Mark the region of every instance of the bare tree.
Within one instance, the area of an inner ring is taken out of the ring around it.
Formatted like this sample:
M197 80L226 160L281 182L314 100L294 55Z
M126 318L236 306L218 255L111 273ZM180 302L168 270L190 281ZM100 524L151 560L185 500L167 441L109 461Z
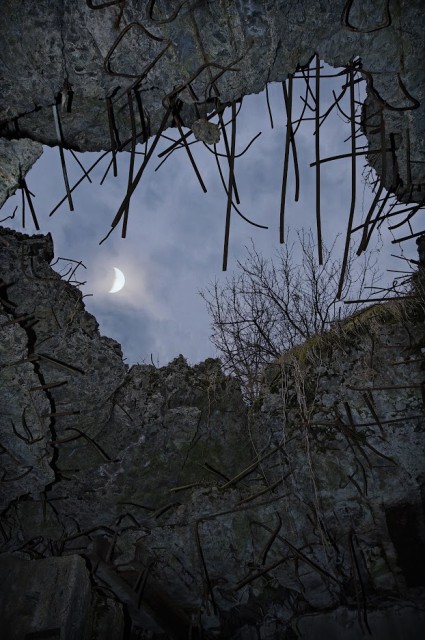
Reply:
M344 305L342 301L348 296L358 299L366 297L365 291L373 286L378 279L376 261L372 264L369 257L356 258L353 251L349 256L343 292L340 301L337 296L342 261L334 258L334 246L323 251L323 264L319 266L312 233L298 233L299 243L286 244L277 252L274 260L264 258L253 246L245 247L246 257L244 261L238 261L238 271L221 285L217 280L199 293L206 303L212 322L211 340L220 354L225 370L239 380L246 400L252 402L258 393L259 381L265 365L296 345L329 329L333 321L340 320L358 310L363 304ZM298 244L301 258L297 261L294 256Z

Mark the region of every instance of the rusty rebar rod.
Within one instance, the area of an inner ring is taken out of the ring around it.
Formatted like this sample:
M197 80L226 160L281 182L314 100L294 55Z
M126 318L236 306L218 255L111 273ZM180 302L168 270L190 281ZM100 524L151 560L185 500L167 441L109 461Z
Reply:
M167 44L160 52L145 68L141 73L131 74L123 72L118 72L111 69L111 57L123 38L131 29L136 28L140 29L151 39L157 42L164 42L166 39L156 36L151 33L139 22L131 22L123 28L109 50L104 60L104 68L107 73L114 76L130 78L136 78L135 84L127 88L125 92L129 91L139 84L142 80L155 65L168 49L171 44L169 40Z
M320 62L319 55L316 53L316 66L315 89L315 151L316 169L315 173L316 177L316 225L317 235L318 257L319 265L323 265L323 248L321 224L321 202L320 183L321 179L320 170Z
M159 19L153 17L153 11L156 0L148 0L146 8L146 13L149 19L156 24L166 24L171 22L175 19L182 8L189 0L183 0L168 17Z
M88 173L78 157L75 152L71 149L70 148L70 152L73 157L82 170L84 175L84 177L86 177L91 184L92 182L92 181Z
M248 223L253 226L263 229L268 229L268 226L262 225L253 221L243 214L237 206L232 199L232 207L241 218ZM223 155L216 152L215 153L216 145L214 145L214 151L211 151L215 157L216 162L222 184L227 198L228 196L228 191L223 174L219 159L219 155Z
M0 219L0 223L2 223L9 219L13 220L15 217L16 212L18 208L17 204L12 214L2 219ZM4 243L6 243L5 239L1 237L1 241Z
M74 207L70 189L63 146L63 139L57 104L55 103L52 108L53 108L53 113L56 132L60 156L62 170L66 191L66 196L68 200L70 211L74 211Z
M109 149L102 153L91 166L86 172L73 186L70 190L70 194L75 190L94 168L100 163L103 158L109 154L111 150ZM53 215L65 201L67 198L67 193L54 208L49 214L49 217Z
M282 244L285 240L285 233L284 229L285 219L285 211L287 187L287 182L289 162L290 138L290 124L292 117L292 77L290 73L288 76L288 90L286 93L286 87L283 89L286 112L286 131L283 169L281 193L281 200L279 222L279 242ZM286 83L282 83L282 87L284 87Z
M410 239L421 236L422 235L425 233L425 230L423 230L416 233L413 233L407 236L400 238L395 239L391 241L392 243L393 244L403 242Z
M111 97L107 97L106 100L108 120L111 147L113 171L114 177L117 177L118 173L117 170L117 165L116 154L118 146L118 140L116 134L116 127Z
M165 113L154 140L151 145L136 176L127 190L126 196L124 198L111 225L111 229L105 237L98 243L101 244L108 238L110 234L119 222L141 178L152 155L159 141L161 134L165 127L172 109L169 106Z
M218 118L222 134L225 147L226 157L229 164L230 153L230 149L229 144L226 127L223 116L223 111L218 111ZM236 204L238 205L240 204L240 200L235 178L233 174L233 190L235 198ZM230 164L229 169L230 171Z
M390 192L387 192L381 203L377 213L374 219L369 221L364 225L363 230L363 234L362 239L357 251L357 255L359 255L366 250L372 236L374 229L378 222L382 223L386 216L382 215L385 209L385 207L390 196ZM369 224L370 226L369 230L366 229Z
M93 0L86 0L86 3L90 9L95 10L97 10L105 8L114 5L123 4L127 0L110 0L106 2L102 2L101 4L95 4L94 5Z
M382 153L382 149L374 149L372 150L356 150L354 154L350 152L329 157L320 159L319 163L322 164L333 161L345 158L351 158L352 155L357 156L370 155ZM317 163L313 162L308 166L315 167ZM391 152L391 148L388 148L384 151Z
M420 203L414 206L395 212L386 216L386 219L392 215L397 215L409 211L409 214L400 222L394 225L388 227L389 230L393 230L402 226L408 222L419 210L423 208L424 204L424 201L421 201Z
M232 101L232 111L231 134L231 145L229 159L229 171L228 192L226 216L224 245L223 254L223 261L222 270L227 271L228 250L229 242L230 224L232 204L234 177L234 160L236 141L236 103Z
M177 127L185 149L194 170L197 178L202 189L205 194L207 189L204 183L201 175L192 154L186 139L185 140L182 128L182 123L178 109L178 103L176 98L174 98L171 103L172 114Z
M129 189L133 180L134 168L135 160L136 138L136 127L134 113L133 101L132 96L130 91L128 94L128 104L130 117L131 127L131 144L130 159L127 190ZM128 218L129 213L130 201L129 201L124 211L123 223L121 237L124 238L126 237Z
M35 227L37 231L40 230L40 229L37 218L32 201L31 196L32 195L28 188L27 184L24 178L21 178L20 182L21 188L22 189L24 193L29 206L30 211L33 221Z
M336 298L340 300L344 286L345 274L347 268L349 251L356 201L356 149L355 128L354 115L355 111L354 94L354 85L352 81L349 85L350 89L351 138L351 200L350 207L343 258L340 276ZM351 68L349 73L351 81L353 79L353 72Z
M390 26L392 22L391 16L389 8L389 0L385 0L384 17L382 23L374 27L366 28L362 28L356 27L350 23L349 19L351 10L354 0L347 0L343 9L341 16L341 26L353 32L360 33L370 33L378 31L386 28Z
M397 77L399 86L405 96L412 104L409 106L405 106L399 107L392 105L382 98L374 86L374 83L372 73L363 70L362 72L366 78L367 87L370 92L381 107L393 111L405 111L414 110L420 107L420 102L409 93L406 87L401 79L400 73L397 73Z
M269 116L271 128L272 130L274 127L274 125L272 112L270 104L269 94L268 87L268 83L267 81L265 89L266 95L266 102Z

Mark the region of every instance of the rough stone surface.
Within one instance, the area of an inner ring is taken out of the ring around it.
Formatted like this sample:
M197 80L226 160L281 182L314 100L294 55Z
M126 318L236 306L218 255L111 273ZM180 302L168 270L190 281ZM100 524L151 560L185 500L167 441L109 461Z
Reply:
M425 583L425 530L424 521L425 463L424 375L425 331L423 303L417 298L368 308L332 330L291 351L267 369L261 395L251 408L245 406L234 381L222 375L219 360L208 360L191 368L181 356L162 369L147 365L123 366L117 344L99 336L94 318L85 312L79 291L51 270L52 245L50 236L26 236L3 230L0 235L2 328L0 335L1 374L0 436L2 465L14 460L33 468L22 478L13 480L11 467L2 477L0 561L29 562L36 575L44 562L84 558L107 617L97 623L89 612L86 621L100 639L109 619L120 625L119 616L105 598L121 603L132 622L131 636L161 640L203 636L225 640L264 640L368 637L369 628L378 640L401 640L401 631L409 629L409 640L423 638ZM29 439L21 414L24 406L27 429L41 441L30 445L11 429L11 415L18 433ZM28 586L24 610L28 619L38 619ZM46 574L46 584L55 585L56 567ZM64 381L68 384L41 390L42 385ZM32 327L23 314L32 313Z
M368 621L369 628L360 629L357 622L358 612L342 607L338 610L330 614L306 615L300 622L298 627L302 638L309 640L342 640L361 640L372 637L389 638L396 640L403 640L416 637L425 629L425 613L422 609L413 611L408 603L397 603L381 609L371 612Z
M197 140L200 140L208 144L217 144L220 139L220 131L217 125L208 122L204 119L199 119L192 123L192 130Z
M20 640L38 632L46 637L71 640L84 640L89 637L85 628L90 608L90 588L89 574L82 558L75 556L67 558L47 558L39 562L33 562L12 556L4 555L0 557L1 583L1 608L2 634L9 640ZM17 617L16 612L22 614Z
M291 0L247 1L212 0L183 3L177 12L175 0L164 0L148 3L131 0L96 9L81 0L42 0L34 4L23 0L4 0L0 17L0 134L7 138L26 137L51 145L59 143L51 108L57 101L63 105L59 110L65 146L84 151L111 148L111 129L115 145L124 147L132 133L126 90L140 78L136 119L137 131L142 132L141 112L154 134L164 115L168 97L173 95L181 101L180 119L188 126L212 109L216 100L223 104L262 90L268 81L282 81L301 64L306 64L316 51L324 61L335 66L348 65L352 59L360 57L362 70L370 82L368 116L377 109L382 110L387 132L389 175L393 170L400 176L394 188L401 199L422 200L425 181L424 110L423 0L381 0L374 2L335 0L305 0L294 4ZM108 123L106 98L112 98L115 122ZM343 11L349 4L348 26L343 24ZM375 141L372 134L369 148L375 149ZM72 91L72 109L68 99ZM379 158L374 164L380 171ZM169 117L168 127L175 123Z
M42 154L42 145L29 139L9 140L0 137L0 208L9 196L13 195L18 187L20 178L25 176L31 167Z
M89 576L84 560L77 555L59 558L50 557L36 562L3 553L0 557L0 571L2 578L0 585L0 617L2 624L2 636L8 640L21 640L25 638L48 638L52 640L94 640L98 638L115 640L123 635L124 621L120 605L115 601L100 598L92 591Z
M376 306L295 350L268 368L259 400L248 410L234 382L222 374L219 362L212 359L191 368L182 356L163 368L123 365L119 344L99 335L96 320L84 310L81 292L50 269L54 251L50 236L27 236L0 230L0 513L1 629L8 637L123 638L123 610L128 619L126 637L160 640L201 637L228 640L278 640L375 637L381 640L422 639L424 630L425 566L424 304L419 300ZM177 97L180 120L209 142L216 140L205 118L212 109L263 89L268 81L281 81L316 53L332 66L345 66L358 56L369 91L362 115L371 150L385 146L386 155L369 153L369 161L400 200L421 202L425 188L423 18L422 0L347 1L343 0L198 1L180 5L171 0L143 3L131 0L96 9L98 2L3 0L0 15L0 205L18 186L45 144L59 144L52 109L57 103L64 147L93 151L112 147L127 149L132 127L126 92L143 75L133 102L139 139L157 132L170 98ZM349 27L342 25L343 9L350 6ZM113 102L113 117L108 118L108 98Z
M112 396L125 378L127 367L123 364L121 349L115 341L99 335L95 318L84 311L81 292L52 270L49 263L53 258L53 244L50 236L35 236L31 238L2 229L0 243L0 307L1 311L0 372L1 429L5 477L0 489L2 505L26 492L35 496L57 477L58 471L55 465L56 452L50 442L64 438L79 437L73 450L75 457L70 466L75 465L80 447L91 450L91 455L85 457L85 465L92 459L98 460L100 454L89 439L95 437L112 410ZM85 437L80 437L77 429L84 432ZM94 342L99 346L93 351Z

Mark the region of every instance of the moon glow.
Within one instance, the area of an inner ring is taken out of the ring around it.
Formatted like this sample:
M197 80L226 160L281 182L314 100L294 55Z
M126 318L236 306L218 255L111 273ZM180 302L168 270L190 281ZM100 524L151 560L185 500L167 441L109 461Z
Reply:
M109 291L109 293L114 293L119 291L124 287L125 283L125 277L123 273L119 268L113 267L115 273L114 280L112 286L112 287Z

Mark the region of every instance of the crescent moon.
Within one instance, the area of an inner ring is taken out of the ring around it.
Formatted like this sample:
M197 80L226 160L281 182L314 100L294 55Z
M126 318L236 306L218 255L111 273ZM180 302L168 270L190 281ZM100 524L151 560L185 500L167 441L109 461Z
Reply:
M113 283L112 287L109 291L109 293L114 293L119 291L124 287L125 283L125 277L123 273L119 268L113 267L115 274Z

